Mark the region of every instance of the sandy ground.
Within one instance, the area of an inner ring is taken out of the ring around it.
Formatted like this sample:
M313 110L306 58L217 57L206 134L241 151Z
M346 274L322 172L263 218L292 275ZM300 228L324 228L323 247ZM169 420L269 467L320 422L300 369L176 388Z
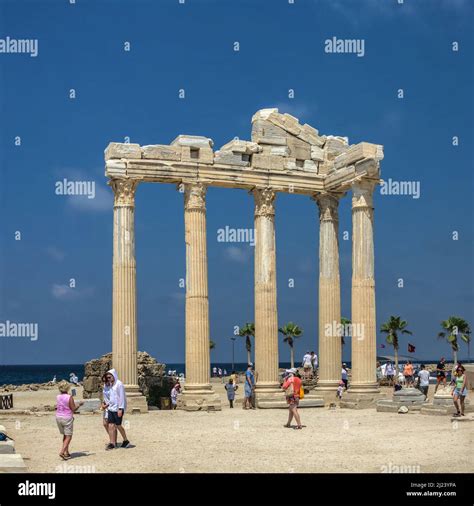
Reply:
M301 409L302 422L306 427L300 431L283 428L287 415L286 410L242 410L241 405L242 391L238 393L236 407L230 410L221 384L216 384L215 388L222 395L223 411L217 412L151 411L148 415L126 415L125 425L132 447L105 451L107 439L100 415L76 415L74 434L71 449L74 458L66 462L59 459L60 437L55 421L54 413L30 415L0 414L0 421L15 440L17 452L22 454L31 472L296 472L419 472L473 472L474 428L474 415L469 413L462 422L452 423L449 417L412 414L377 413L374 409L360 411L322 408ZM15 408L21 409L44 404L54 404L56 390L43 390L35 392L15 392Z

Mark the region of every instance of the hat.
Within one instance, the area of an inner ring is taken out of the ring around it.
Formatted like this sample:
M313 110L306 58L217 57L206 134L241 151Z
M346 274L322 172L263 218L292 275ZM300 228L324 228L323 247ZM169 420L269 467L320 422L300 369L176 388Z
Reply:
M248 365L248 367L253 367L253 363L249 362Z
M296 368L291 368L289 369L288 369L284 372L287 374L296 374L297 370Z
M345 363L341 364L344 366L347 366L347 364Z

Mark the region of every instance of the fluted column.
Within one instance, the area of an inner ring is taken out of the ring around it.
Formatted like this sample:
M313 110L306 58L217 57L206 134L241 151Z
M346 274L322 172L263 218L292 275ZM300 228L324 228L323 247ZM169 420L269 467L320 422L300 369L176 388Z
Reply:
M138 182L130 179L112 179L109 183L114 192L113 260L112 354L113 367L117 370L119 378L124 384L128 397L137 397L136 407L146 411L146 402L139 392L137 377L137 320L136 297L136 271L134 221L135 193Z
M374 260L373 218L373 193L376 183L369 180L363 180L353 184L352 213L352 324L353 331L352 342L352 376L350 391L357 393L370 393L379 391L376 379L376 320L375 297Z
M185 184L185 231L186 253L186 295L185 318L186 348L186 382L185 386L187 390L210 389L210 369L208 287L206 233L206 186L200 183Z
M341 319L340 294L339 254L338 231L338 214L339 196L325 193L313 196L319 206L320 229L319 252L319 376L317 390L336 390L341 377L341 337L338 331Z
M258 377L256 388L257 402L259 394L269 390L279 390L278 371L279 364L278 353L278 327L277 304L275 234L274 223L275 210L274 208L275 192L270 188L257 189L253 190L255 205L254 223L255 231L255 296L255 367Z

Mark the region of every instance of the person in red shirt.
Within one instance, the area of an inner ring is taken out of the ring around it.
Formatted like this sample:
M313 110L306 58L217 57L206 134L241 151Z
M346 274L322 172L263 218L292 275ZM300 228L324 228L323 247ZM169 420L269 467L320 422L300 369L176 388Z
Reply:
M300 378L296 375L297 370L293 368L287 371L287 375L282 387L285 391L287 401L289 408L289 415L287 424L283 426L291 429L291 422L294 416L297 424L293 429L302 429L301 421L300 416L297 409L299 404L300 396L300 390L302 386L302 382Z

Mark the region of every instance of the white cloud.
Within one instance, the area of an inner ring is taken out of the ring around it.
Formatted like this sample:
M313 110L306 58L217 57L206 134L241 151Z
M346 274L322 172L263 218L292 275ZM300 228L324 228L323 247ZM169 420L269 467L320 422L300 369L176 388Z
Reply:
M53 297L59 300L74 300L92 294L94 288L87 288L83 289L73 288L65 284L53 284L51 288L51 292Z
M247 263L250 258L252 254L250 247L245 248L241 248L234 246L230 246L225 249L225 254L228 259L235 262L240 263Z
M47 254L52 258L57 261L62 261L65 257L65 253L61 250L58 248L54 246L49 246L46 250Z
M75 209L82 211L110 211L113 207L113 195L111 190L107 186L105 180L102 184L95 181L95 194L94 198L90 198L86 195L82 195L68 196L68 204Z

